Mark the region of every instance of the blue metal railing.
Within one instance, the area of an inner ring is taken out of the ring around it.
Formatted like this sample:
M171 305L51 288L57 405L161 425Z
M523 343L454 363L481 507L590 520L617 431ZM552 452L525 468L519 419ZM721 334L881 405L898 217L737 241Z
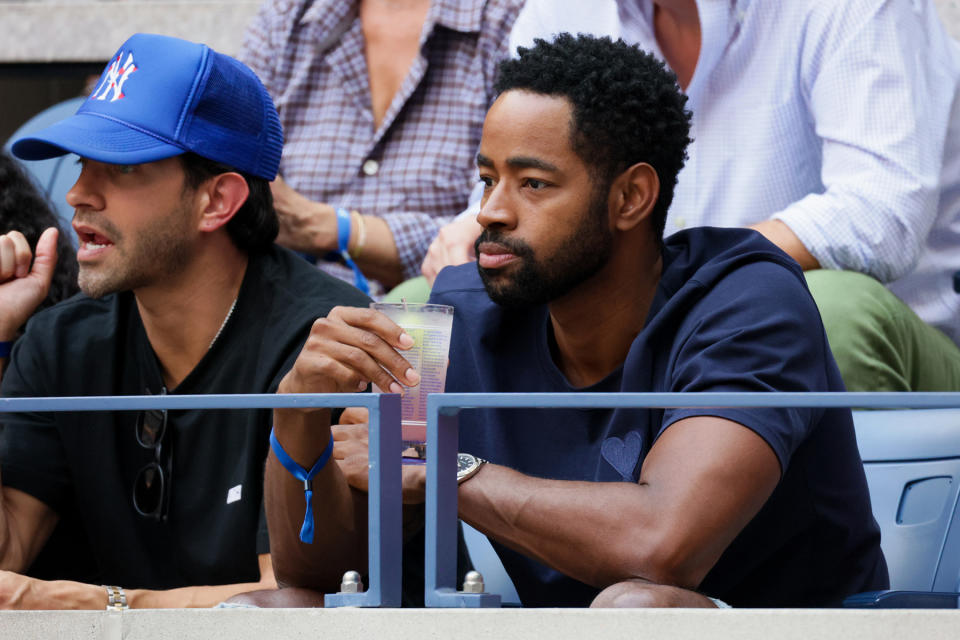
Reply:
M0 413L20 412L109 411L158 409L244 409L365 407L369 413L370 472L369 477L368 527L369 583L367 590L359 593L338 593L325 595L326 606L399 607L401 602L401 578L402 530L400 440L400 396L394 394L251 394L247 395L175 395L30 398L0 398Z
M425 578L425 604L434 607L499 607L499 595L464 593L456 590L457 501L456 456L458 449L458 416L461 410L481 408L626 408L811 407L854 407L872 409L921 409L960 408L960 393L586 393L550 394L430 394L428 398ZM326 594L326 606L398 607L401 598L402 514L400 448L400 396L393 394L253 394L249 395L182 395L34 398L0 398L0 413L17 412L105 411L157 409L241 409L365 407L369 412L369 586L365 592Z
M497 607L500 603L499 595L466 593L456 590L457 504L456 456L458 449L458 413L464 409L493 408L716 408L724 407L781 408L817 408L914 409L960 408L960 393L859 393L853 392L747 393L618 393L430 394L428 398L425 570L425 604L432 607Z

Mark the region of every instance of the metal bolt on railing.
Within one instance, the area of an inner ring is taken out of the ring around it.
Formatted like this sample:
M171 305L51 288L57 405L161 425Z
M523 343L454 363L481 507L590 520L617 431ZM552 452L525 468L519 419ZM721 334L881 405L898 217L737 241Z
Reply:
M363 585L361 577L359 573L355 571L346 571L343 577L340 588L341 593L361 593L363 590Z
M485 587L483 577L481 573L476 571L471 571L466 574L463 586L463 592L468 593L484 593Z

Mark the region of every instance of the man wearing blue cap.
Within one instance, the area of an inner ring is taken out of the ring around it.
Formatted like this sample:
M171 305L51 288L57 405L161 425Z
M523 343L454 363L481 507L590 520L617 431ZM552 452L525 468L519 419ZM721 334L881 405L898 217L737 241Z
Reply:
M30 161L74 152L83 158L81 176L66 197L76 211L72 226L78 235L80 295L34 317L14 346L11 328L19 327L43 297L55 259L56 230L48 230L32 255L18 232L0 236L0 357L3 397L240 393L272 392L293 362L315 319L337 304L366 305L368 298L348 285L319 272L273 243L278 227L269 188L281 158L282 131L270 97L249 68L202 45L162 36L139 34L128 39L108 64L98 85L74 116L13 144L13 154ZM0 568L0 606L20 608L60 608L208 606L241 591L274 584L262 515L262 477L270 418L269 411L148 411L137 413L21 413L4 415L0 451ZM54 577L76 581L46 582L24 576L57 526L84 551L64 558Z

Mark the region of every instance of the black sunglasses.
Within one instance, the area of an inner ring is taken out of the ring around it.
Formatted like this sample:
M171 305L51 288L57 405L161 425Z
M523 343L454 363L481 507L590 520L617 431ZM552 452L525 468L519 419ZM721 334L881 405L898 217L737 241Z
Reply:
M169 486L172 473L172 450L169 450L164 463L162 455L163 440L167 430L167 410L152 409L139 412L136 421L135 434L138 444L145 449L153 449L155 459L142 467L138 473L133 486L133 503L136 510L140 515L159 521L165 520L168 514L170 490ZM161 388L161 395L166 395L166 388Z

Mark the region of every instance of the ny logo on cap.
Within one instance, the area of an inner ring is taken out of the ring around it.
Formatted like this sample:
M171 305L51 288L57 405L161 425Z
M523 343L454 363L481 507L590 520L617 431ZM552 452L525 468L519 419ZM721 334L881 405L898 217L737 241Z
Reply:
M112 102L125 97L122 90L124 84L129 78L131 74L137 70L132 53L128 54L125 63L121 66L120 62L124 53L121 51L113 61L108 69L102 82L97 88L92 95L92 99L102 100L106 100L109 95Z

